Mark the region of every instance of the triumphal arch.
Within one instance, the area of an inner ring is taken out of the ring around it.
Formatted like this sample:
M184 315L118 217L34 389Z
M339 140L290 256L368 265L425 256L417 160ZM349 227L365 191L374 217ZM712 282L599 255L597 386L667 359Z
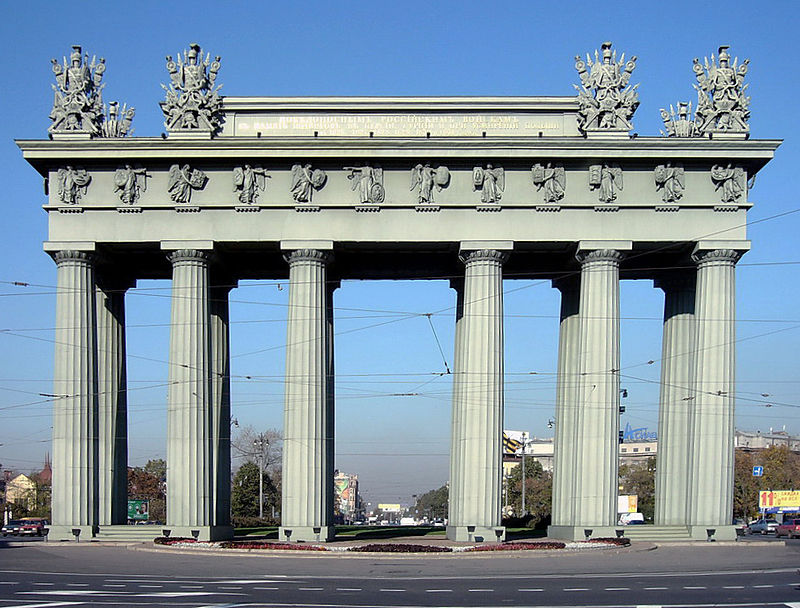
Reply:
M105 64L75 47L62 63L54 59L55 91L49 139L18 141L25 158L46 180L49 234L43 248L56 262L58 287L55 337L52 537L105 535L126 522L126 457L125 292L140 278L172 278L167 431L167 528L174 535L216 539L230 537L230 416L228 295L239 279L289 279L281 540L323 541L331 539L334 437L333 292L341 279L451 277L457 297L448 537L465 541L504 539L500 516L503 401L503 277L550 277L561 294L552 537L613 536L617 513L619 402L619 280L650 279L665 295L655 523L700 538L730 538L733 464L736 263L751 246L747 238L748 185L778 147L779 141L750 139L745 78L749 64L732 58L727 47L687 68L687 94L693 80L697 100L661 111L665 131L659 136L636 136L632 120L640 100L632 80L637 58L624 59L607 42L592 55L575 58L577 97L341 98L221 97L218 84L221 62L193 44L178 57L168 57L163 111L166 131L161 137L130 137L134 109L103 100Z

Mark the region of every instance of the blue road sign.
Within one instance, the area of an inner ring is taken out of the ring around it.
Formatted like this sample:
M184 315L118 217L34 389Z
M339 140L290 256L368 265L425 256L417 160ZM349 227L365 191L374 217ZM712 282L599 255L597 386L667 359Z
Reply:
M763 476L763 466L754 466L752 471L752 475L756 477L760 477Z

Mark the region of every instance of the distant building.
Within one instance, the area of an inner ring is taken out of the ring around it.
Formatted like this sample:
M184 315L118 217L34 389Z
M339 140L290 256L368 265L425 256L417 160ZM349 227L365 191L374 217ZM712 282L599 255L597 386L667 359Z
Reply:
M340 514L343 523L350 523L360 519L363 510L358 488L358 475L343 473L336 471L334 475L334 480L335 494L334 498L338 514Z
M16 505L29 510L35 506L36 492L36 484L31 478L23 474L19 474L7 482L6 493L7 502L11 505Z
M785 446L795 453L800 453L800 437L790 435L786 430L774 431L770 428L769 432L753 431L735 431L735 447L744 451L751 452L760 451L775 446Z

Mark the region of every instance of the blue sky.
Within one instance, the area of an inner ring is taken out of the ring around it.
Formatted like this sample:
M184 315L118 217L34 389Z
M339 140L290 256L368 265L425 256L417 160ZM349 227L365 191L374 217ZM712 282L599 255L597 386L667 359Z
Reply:
M800 269L796 235L800 226L800 201L797 197L798 135L797 18L794 3L694 2L645 3L583 2L258 2L124 2L3 2L0 34L7 50L0 106L0 209L4 230L0 253L0 464L22 471L36 469L49 449L51 404L39 394L51 392L55 265L40 249L47 229L41 178L23 161L13 139L46 138L52 99L50 58L62 58L74 43L107 60L105 97L136 106L135 134L151 136L164 130L158 102L163 99L164 55L174 55L195 41L223 60L219 78L225 95L574 95L574 58L611 39L616 49L639 57L632 81L641 83L634 130L645 136L660 133L659 107L694 98L692 61L730 43L734 55L751 58L752 137L786 139L749 194L752 249L738 266L738 428L747 429L783 428L800 434L799 362L800 314L797 309ZM349 282L336 292L337 467L361 476L362 489L372 502L401 502L447 481L451 383L435 338L441 342L447 363L452 366L454 293L445 282ZM506 428L528 430L536 436L551 435L546 423L553 414L559 298L548 282L507 280L506 289ZM233 415L243 424L279 429L282 423L282 383L287 289L276 282L247 281L232 293ZM169 310L169 282L143 282L127 297L131 464L165 454L165 389ZM622 287L622 384L629 392L623 425L656 427L663 296L647 281L625 281Z

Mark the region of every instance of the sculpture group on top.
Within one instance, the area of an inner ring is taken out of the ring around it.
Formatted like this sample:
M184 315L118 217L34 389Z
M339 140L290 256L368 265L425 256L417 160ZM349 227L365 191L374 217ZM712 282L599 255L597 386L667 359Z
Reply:
M743 83L749 67L749 58L739 64L736 57L731 65L728 45L719 46L717 58L712 52L711 58L706 57L701 65L699 58L693 59L693 69L697 82L694 86L698 96L695 117L691 118L691 102L680 102L677 118L671 105L669 113L661 108L661 115L667 131L666 135L674 137L703 137L715 134L738 134L745 137L749 132L750 97L746 95L747 85Z
M98 137L121 137L131 132L130 127L134 114L134 109L123 105L121 113L118 102L111 102L107 110L102 99L102 91L105 85L102 81L106 67L104 58L92 57L90 62L88 54L82 56L82 47L74 44L69 59L64 56L62 65L54 58L51 62L56 84L52 86L54 93L53 106L49 118L53 121L48 130L51 133L82 133Z
M591 131L629 131L633 128L631 119L639 104L637 89L639 85L630 86L629 81L636 64L636 55L626 62L624 52L618 61L611 42L604 42L601 47L602 51L602 60L596 49L593 61L587 52L586 63L577 55L575 66L581 81L581 86L574 85L578 93L578 100L580 107L578 113L578 128L585 133Z
M188 50L177 56L177 62L170 56L166 56L166 66L170 76L170 86L162 85L166 93L166 101L159 103L165 116L165 125L168 131L202 131L213 133L220 127L222 99L219 94L220 85L215 86L215 82L220 66L220 57L216 56L212 62L208 53L203 59L201 47L195 43L191 43Z

